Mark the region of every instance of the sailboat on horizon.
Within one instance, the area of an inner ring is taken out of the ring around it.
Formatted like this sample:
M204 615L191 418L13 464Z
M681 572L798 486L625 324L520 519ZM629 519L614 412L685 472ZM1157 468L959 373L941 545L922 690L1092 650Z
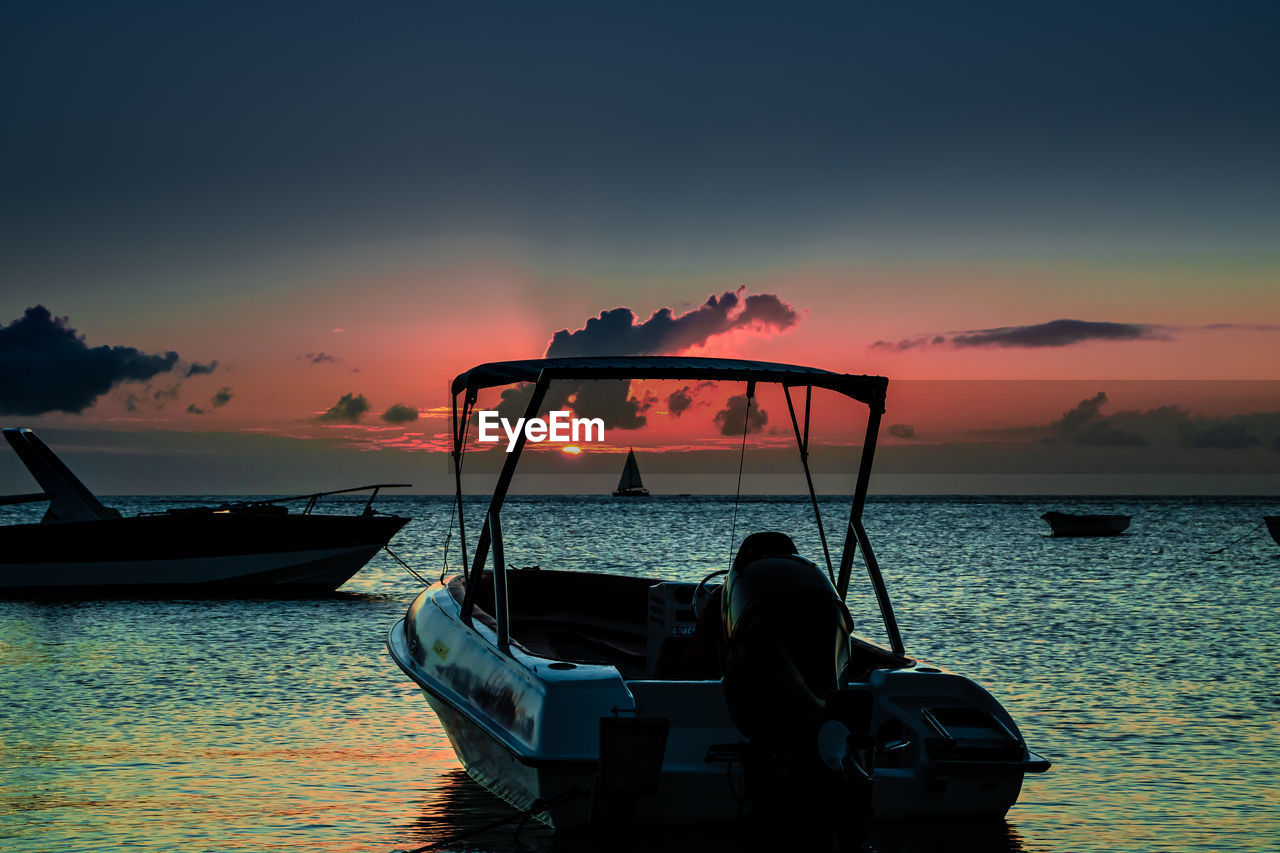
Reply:
M651 494L643 485L633 449L630 448L617 488L613 493L613 497L647 497Z

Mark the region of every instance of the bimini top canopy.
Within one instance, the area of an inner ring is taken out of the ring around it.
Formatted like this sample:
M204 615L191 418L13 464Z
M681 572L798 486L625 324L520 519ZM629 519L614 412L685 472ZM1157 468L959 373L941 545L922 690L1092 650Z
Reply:
M816 368L758 361L715 358L658 356L636 357L614 357L549 358L485 363L457 376L452 385L452 394L521 382L533 382L544 376L548 379L597 380L602 379L660 379L776 382L788 386L811 386L829 389L853 398L882 412L888 380L878 376L842 374Z

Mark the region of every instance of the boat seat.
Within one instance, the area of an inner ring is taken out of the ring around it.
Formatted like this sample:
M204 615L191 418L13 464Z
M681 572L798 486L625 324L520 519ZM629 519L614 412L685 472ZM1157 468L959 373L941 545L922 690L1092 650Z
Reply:
M712 592L703 605L683 657L683 677L691 679L718 679L723 676L722 619L723 584Z

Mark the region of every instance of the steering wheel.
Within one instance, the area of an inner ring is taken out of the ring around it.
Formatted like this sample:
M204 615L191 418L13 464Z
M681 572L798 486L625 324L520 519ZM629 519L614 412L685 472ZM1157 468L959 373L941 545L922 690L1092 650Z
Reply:
M711 573L704 577L695 588L692 601L692 607L696 618L700 618L701 612L707 601L713 593L706 592L705 588L709 581L716 577L727 574L728 570L719 570Z

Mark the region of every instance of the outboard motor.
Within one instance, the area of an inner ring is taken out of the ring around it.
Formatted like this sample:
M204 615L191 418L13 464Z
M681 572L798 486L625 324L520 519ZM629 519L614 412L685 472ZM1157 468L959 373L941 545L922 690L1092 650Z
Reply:
M753 533L744 540L725 581L721 605L724 636L724 683L730 714L741 732L753 742L785 745L822 719L826 700L839 689L839 679L849 659L852 618L825 573L812 562L799 556L789 535L776 532Z
M790 814L788 833L796 830L799 815L839 816L834 827L844 845L865 831L871 815L870 761L865 749L870 738L871 695L865 691L842 689L841 679L850 656L852 619L824 570L799 555L791 538L779 532L754 533L744 540L722 587L721 611L724 688L731 719L748 740L743 755L748 793L757 812ZM827 831L819 820L806 824L810 830Z

